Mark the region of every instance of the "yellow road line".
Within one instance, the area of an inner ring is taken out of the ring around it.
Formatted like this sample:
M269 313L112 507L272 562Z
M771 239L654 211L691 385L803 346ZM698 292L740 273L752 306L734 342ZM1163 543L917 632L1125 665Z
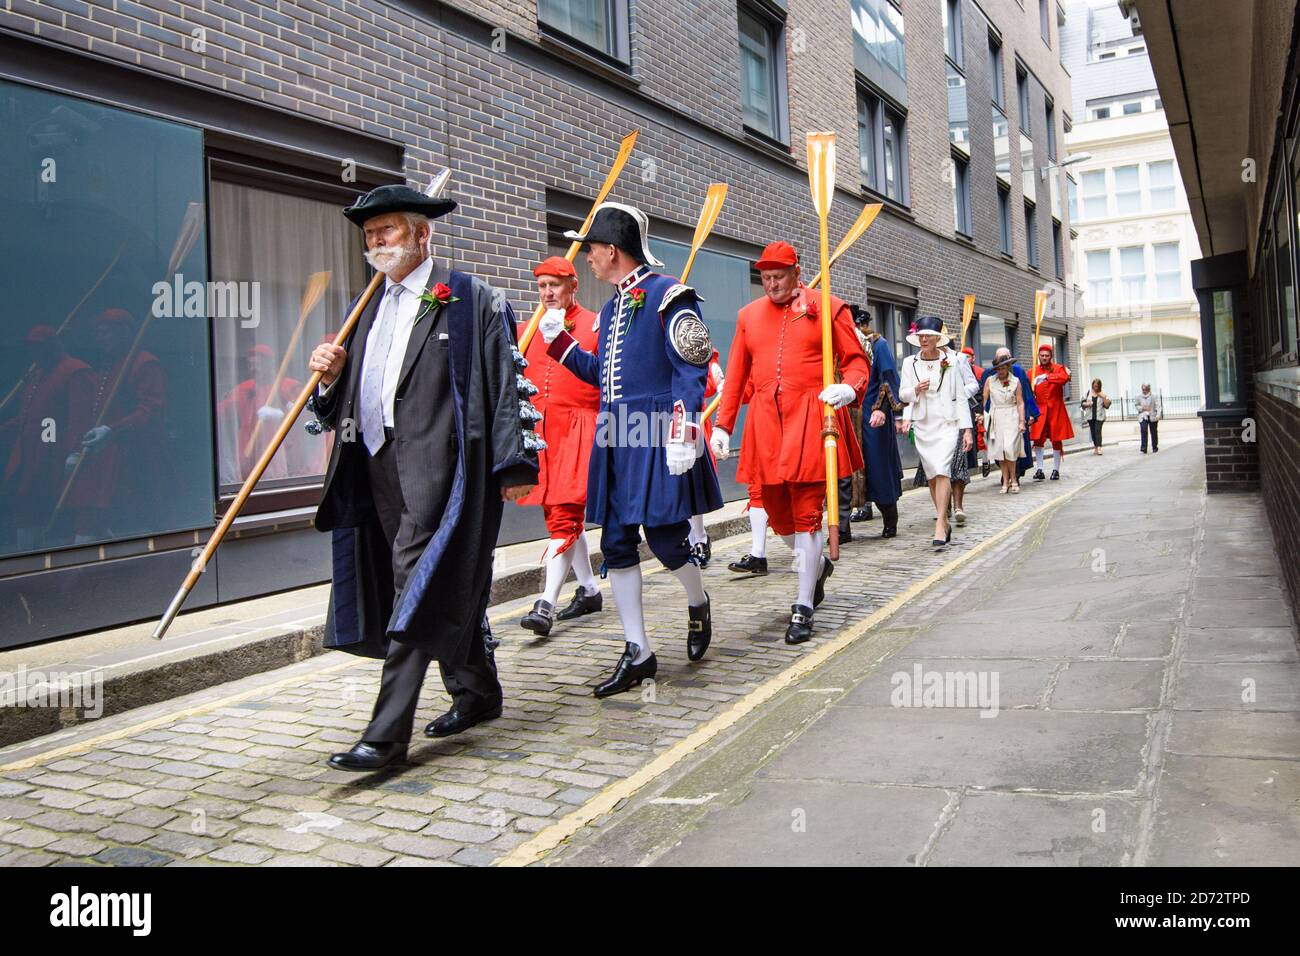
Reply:
M916 597L961 566L971 561L1046 511L1061 504L1091 485L1095 479L1041 505L897 595L881 608L833 640L819 647L782 672L769 679L727 710L690 734L629 777L614 782L577 809L495 861L496 866L525 866L535 863L594 820L612 811L621 802L629 798L705 744L732 726L763 703L849 646L874 627L883 623Z

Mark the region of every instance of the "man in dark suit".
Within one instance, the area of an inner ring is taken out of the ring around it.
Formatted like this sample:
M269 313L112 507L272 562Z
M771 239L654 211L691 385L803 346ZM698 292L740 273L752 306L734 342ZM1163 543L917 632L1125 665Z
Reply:
M343 212L364 230L370 265L386 276L383 292L372 297L345 348L325 342L314 351L309 367L322 373L323 389L311 401L323 425L338 431L315 527L333 532L334 572L326 645L385 659L381 685L370 724L353 750L330 757L330 765L345 770L371 771L405 758L420 690L429 662L437 660L452 703L450 711L424 729L427 736L448 736L501 714L502 694L483 621L491 582L491 562L504 502L522 497L537 480L537 439L531 430L536 414L526 400L534 387L517 373L524 365L514 343L515 318L507 301L483 281L433 262L428 251L432 220L455 209L455 202L427 197L405 186L385 186L372 191Z

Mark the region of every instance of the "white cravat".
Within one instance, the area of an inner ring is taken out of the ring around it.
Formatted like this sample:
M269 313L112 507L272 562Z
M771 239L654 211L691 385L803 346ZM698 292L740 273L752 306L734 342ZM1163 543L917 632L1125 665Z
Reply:
M434 262L428 257L422 263L402 280L400 284L406 292L399 297L396 316L388 316L388 320L394 322L392 341L384 368L382 394L384 427L394 428L395 399L402 366L410 336L416 317L426 304L418 297L426 291ZM376 342L381 322L377 321L372 324L367 337L366 348L368 354L371 346ZM391 296L388 292L395 283L390 279L385 284L385 300L380 305L381 312L376 315L382 317L382 310L390 307ZM365 392L365 378L371 369L364 366L360 392Z

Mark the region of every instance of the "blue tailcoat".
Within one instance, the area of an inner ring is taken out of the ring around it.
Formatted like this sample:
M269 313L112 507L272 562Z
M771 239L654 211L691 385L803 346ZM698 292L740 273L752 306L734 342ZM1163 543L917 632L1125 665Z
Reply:
M572 344L563 344L562 362L575 376L600 389L600 408L589 468L586 520L601 525L669 525L722 508L723 503L713 460L700 437L697 445L700 455L685 475L671 476L665 460L664 435L675 401L682 400L691 420L698 422L708 373L707 351L701 365L685 359L672 342L680 321L701 318L696 293L671 277L653 273L643 267L601 308L600 333L595 356ZM644 304L636 307L633 292L644 291Z
M867 489L866 497L877 505L895 503L901 495L902 465L895 432L896 415L893 406L898 400L899 379L892 347L883 338L877 337L871 347L871 374L862 404L862 447L864 454ZM886 421L880 428L872 428L869 423L872 411L878 408L885 413Z

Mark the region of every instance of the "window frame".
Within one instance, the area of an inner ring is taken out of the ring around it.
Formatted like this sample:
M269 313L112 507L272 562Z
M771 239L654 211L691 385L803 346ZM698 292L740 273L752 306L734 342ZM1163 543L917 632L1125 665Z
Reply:
M609 20L612 50L599 49L567 31L564 27L544 19L541 0L536 0L536 22L541 36L567 46L571 46L583 53L610 65L623 72L631 71L629 0L603 0ZM556 0L556 2L567 2L567 0Z
M1026 264L1030 268L1040 272L1040 258L1038 252L1036 203L1026 198L1023 203L1024 207L1024 220L1026 239Z
M1010 187L998 182L995 186L997 194L999 229L999 252L1010 259L1013 255L1013 238L1010 212L1011 192Z
M1064 240L1062 222L1054 217L1052 221L1053 255L1055 275L1057 279L1064 280L1065 273L1064 262Z
M1018 120L1020 131L1032 138L1032 118L1030 114L1030 106L1029 72L1026 66L1017 61L1016 66L1016 74L1018 113Z
M872 194L900 207L910 207L910 185L908 173L909 160L907 111L865 82L860 80L857 91L859 103L858 116L860 129L863 115L862 105L865 101L871 108L867 112L872 120L871 135L876 182L862 181L863 188ZM897 150L893 155L896 174L896 196L889 191L886 160L887 148L885 127L887 115L894 120L894 142Z
M1113 194L1115 198L1115 216L1122 216L1141 215L1143 212L1141 163L1126 163L1111 168L1110 173ZM1136 181L1132 189L1120 190L1120 170L1133 169ZM1121 196L1136 196L1136 208L1129 210L1122 209Z
M991 82L991 96L993 104L998 107L1005 116L1006 109L1006 99L1003 46L1001 39L990 29L988 36L989 67Z
M1055 106L1053 98L1049 95L1045 95L1045 145L1049 162L1054 164L1057 159L1057 152L1055 126Z
M962 8L962 0L942 0L945 32L945 54L959 70L964 70Z
M1152 242L1152 252L1153 302L1164 302L1177 301L1183 297L1184 281L1181 260L1181 243L1178 239L1173 241ZM1174 270L1162 272L1159 267L1158 249L1172 246L1174 250ZM1172 275L1177 276L1178 286L1174 295L1167 297L1161 295L1160 280L1162 275L1166 277Z
M762 27L768 41L769 76L773 128L770 132L751 126L746 120L744 98L745 88L742 57L738 86L741 104L742 122L745 133L762 141L775 144L788 149L790 142L788 110L787 67L785 53L785 21L763 6L743 0L737 4L738 52L745 48L745 34L738 28L741 16L748 16Z
M1177 208L1177 185L1176 162L1172 159L1150 161L1146 163L1147 201L1147 209L1152 212L1173 210ZM1169 180L1168 185L1155 186L1152 171L1154 167L1168 164L1169 170ZM1156 206L1155 195L1157 189L1163 191L1167 189L1171 197L1168 205Z
M954 150L950 157L953 180L952 187L955 220L954 227L955 232L968 239L973 238L972 212L971 210L969 158Z
M1144 304L1148 298L1148 288L1147 281L1150 270L1147 261L1145 244L1139 243L1132 245L1117 246L1116 251L1119 264L1119 278L1121 294L1121 300L1124 305ZM1125 252L1135 251L1139 254L1139 269L1135 272L1125 272ZM1134 284L1140 284L1137 296L1133 295L1129 287Z
M1051 48L1051 35L1050 24L1051 18L1049 8L1049 4L1052 0L1039 0L1039 6L1040 32L1042 40L1049 49Z

